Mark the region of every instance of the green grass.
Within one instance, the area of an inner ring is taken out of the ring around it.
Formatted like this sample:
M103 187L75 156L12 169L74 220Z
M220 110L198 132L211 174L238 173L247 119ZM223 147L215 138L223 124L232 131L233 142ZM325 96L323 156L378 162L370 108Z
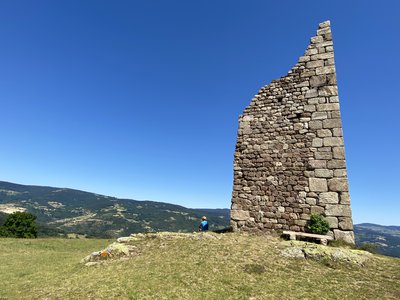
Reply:
M118 260L87 268L78 262L93 251L105 248L112 241L91 239L40 239L32 240L0 239L0 299L246 299L400 299L400 259L374 255L364 267L296 259L285 258L279 255L282 244L278 239L272 237L232 234L219 235L220 239L205 239L200 233L198 239L145 239L136 243L142 254L127 260Z

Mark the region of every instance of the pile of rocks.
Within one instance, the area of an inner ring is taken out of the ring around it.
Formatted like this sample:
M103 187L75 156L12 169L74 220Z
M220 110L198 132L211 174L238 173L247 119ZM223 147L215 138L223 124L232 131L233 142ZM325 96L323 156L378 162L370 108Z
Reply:
M234 230L255 231L288 230L303 231L312 213L322 214L326 216L331 228L330 235L336 239L341 239L354 244L354 236L349 197L343 136L335 69L332 37L329 20L320 24L316 36L312 37L309 45L305 53L287 75L262 88L239 118L239 127L234 162L234 184L232 196L231 223Z
M110 259L116 259L127 258L127 257L139 255L139 251L137 247L133 245L129 244L122 240L118 239L118 241L111 244L104 249L99 251L94 252L90 254L80 261L87 266L91 266L103 263Z

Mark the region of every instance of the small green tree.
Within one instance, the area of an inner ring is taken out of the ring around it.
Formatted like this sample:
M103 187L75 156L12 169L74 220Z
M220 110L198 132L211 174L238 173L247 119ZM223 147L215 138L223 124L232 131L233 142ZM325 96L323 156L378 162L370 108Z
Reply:
M7 237L9 236L8 232L5 228L4 226L0 226L0 237Z
M35 222L36 216L30 213L22 212L15 212L7 216L4 224L0 230L0 234L1 236L21 238L37 238L37 226Z
M318 214L311 214L310 220L309 221L307 225L307 229L312 233L319 234L325 234L329 231L330 227L328 221L322 216Z

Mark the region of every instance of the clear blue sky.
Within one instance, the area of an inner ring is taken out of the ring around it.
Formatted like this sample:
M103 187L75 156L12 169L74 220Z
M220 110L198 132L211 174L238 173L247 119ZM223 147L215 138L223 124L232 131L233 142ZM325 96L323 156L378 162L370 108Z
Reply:
M285 75L303 53L320 22L329 19L332 25L354 221L400 225L400 203L398 188L400 184L400 114L399 88L400 48L400 1L147 1L6 1L0 0L0 102L1 106L0 179L17 183L69 187L119 197L169 202L190 207L230 207L233 171L233 158L239 115L259 89L274 79Z

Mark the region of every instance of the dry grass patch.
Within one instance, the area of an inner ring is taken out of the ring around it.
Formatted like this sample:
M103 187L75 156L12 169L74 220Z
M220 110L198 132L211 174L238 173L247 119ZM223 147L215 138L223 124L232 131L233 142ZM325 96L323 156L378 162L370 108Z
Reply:
M400 260L381 256L372 255L363 267L351 264L339 264L301 259L284 258L281 253L286 244L275 237L238 234L222 234L218 235L209 233L183 236L158 236L139 239L133 242L140 250L140 255L126 260L117 260L87 268L78 262L90 252L105 248L112 241L106 240L70 240L52 239L22 240L0 239L0 261L5 262L1 264L0 281L0 298L13 299L107 299L111 298L132 299L302 299L400 299Z

